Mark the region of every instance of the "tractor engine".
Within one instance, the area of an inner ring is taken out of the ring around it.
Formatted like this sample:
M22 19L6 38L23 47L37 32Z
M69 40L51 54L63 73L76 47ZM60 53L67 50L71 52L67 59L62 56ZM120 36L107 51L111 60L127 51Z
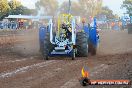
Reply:
M69 49L70 46L68 45L71 41L71 34L72 36L71 30L71 26L67 24L63 23L64 24L61 24L60 32L59 36L56 36L55 39L55 43L57 44L55 44L58 48L55 49L57 50L58 49L59 51L59 47L61 50L63 47L63 50L66 49L64 50Z

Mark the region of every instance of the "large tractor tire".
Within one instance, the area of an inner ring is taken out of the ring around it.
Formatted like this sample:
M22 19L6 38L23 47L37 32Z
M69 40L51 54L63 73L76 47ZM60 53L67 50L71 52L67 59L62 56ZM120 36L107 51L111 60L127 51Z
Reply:
M89 53L90 51L91 55L95 56L93 55L96 55L97 48L92 44L93 43L88 42L89 48Z
M53 46L50 41L50 34L47 32L45 36L42 50L42 55L44 60L48 60L49 53L52 51L53 47Z
M86 33L82 32L78 32L77 35L77 42L76 40L77 44L76 42L77 48L77 56L82 57L87 57L88 55L88 44L87 37Z

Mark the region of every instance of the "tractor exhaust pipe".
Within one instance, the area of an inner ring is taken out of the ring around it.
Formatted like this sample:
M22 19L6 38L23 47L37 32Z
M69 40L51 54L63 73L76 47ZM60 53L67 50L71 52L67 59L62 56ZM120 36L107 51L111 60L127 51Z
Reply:
M75 40L76 35L75 34L75 29L76 31L75 27L76 23L75 25L75 19L72 19L72 42L74 46L76 41Z
M52 44L56 44L53 42L53 23L51 18L49 22L50 34L50 41Z
M69 9L68 13L71 14L71 0L69 0Z

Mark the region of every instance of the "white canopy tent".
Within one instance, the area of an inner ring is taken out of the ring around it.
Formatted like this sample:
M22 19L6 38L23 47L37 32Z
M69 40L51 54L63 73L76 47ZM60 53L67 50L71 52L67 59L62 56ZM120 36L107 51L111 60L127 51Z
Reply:
M51 16L34 16L22 15L10 15L7 17L4 18L11 19L33 19L31 20L39 19L37 20L42 19L51 19L53 17Z

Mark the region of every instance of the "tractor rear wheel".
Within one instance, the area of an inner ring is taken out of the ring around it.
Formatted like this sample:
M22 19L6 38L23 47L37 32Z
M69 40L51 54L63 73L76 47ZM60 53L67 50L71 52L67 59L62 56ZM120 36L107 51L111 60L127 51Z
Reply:
M50 34L47 32L45 36L42 50L42 55L44 60L48 60L49 53L50 53L53 48L53 46L50 41Z
M78 32L77 35L77 42L76 40L77 44L76 43L77 47L77 56L82 57L87 57L88 55L88 44L87 37L86 33L82 32Z

